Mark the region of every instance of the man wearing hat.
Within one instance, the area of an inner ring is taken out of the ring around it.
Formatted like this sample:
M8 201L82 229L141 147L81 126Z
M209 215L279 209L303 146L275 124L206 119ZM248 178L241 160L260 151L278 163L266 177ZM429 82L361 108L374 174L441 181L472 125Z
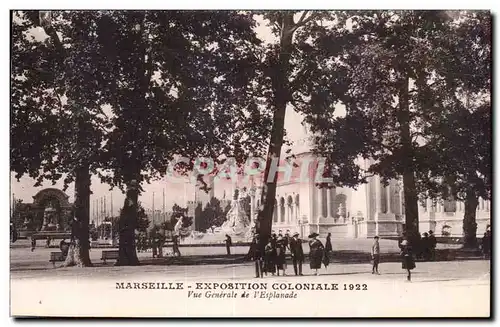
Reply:
M302 264L304 260L304 254L302 246L302 241L299 237L299 233L294 233L292 238L290 241L289 245L292 257L292 261L295 275L299 275L302 276Z

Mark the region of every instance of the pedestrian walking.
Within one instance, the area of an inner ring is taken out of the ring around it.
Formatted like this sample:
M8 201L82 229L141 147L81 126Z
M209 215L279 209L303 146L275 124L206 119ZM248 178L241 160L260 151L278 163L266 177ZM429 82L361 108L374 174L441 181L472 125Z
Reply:
M372 266L372 274L379 274L378 268L380 260L380 250L379 237L375 235L374 240L374 241L371 248Z
M227 255L230 255L231 253L232 240L230 236L226 234L225 237L226 235L225 243Z
M283 239L282 237L277 239L276 248L276 262L275 262L277 274L279 277L281 269L283 272L283 276L287 275L286 274L286 250L284 238Z
M408 240L403 240L401 244L401 249L402 269L406 270L407 272L407 281L411 281L411 270L412 270L416 267L415 262L414 260L411 246Z
M309 237L310 240L309 243L310 252L309 250L310 269L315 270L315 275L319 276L319 270L321 267L324 256L324 247L320 240L316 239L319 234L315 233L310 234Z
M296 276L298 275L303 276L302 271L302 266L304 259L304 254L302 246L302 241L299 237L299 233L294 233L293 237L290 241L290 245L289 243L292 258L292 262L294 270L294 272Z

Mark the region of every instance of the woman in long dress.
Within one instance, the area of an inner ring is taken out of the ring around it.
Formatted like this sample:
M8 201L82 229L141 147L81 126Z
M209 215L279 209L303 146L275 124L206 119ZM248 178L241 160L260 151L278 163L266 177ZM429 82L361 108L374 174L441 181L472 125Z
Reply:
M281 269L283 272L283 276L287 275L286 274L286 267L285 269L286 261L286 256L285 258L286 253L285 240L281 237L280 236L277 240L276 245L276 264L277 274L279 277L280 273L279 273Z
M309 252L310 268L314 270L316 275L320 275L318 269L320 269L322 264L322 261L324 257L324 247L322 243L316 237L320 235L316 233L313 233L309 235L310 240L309 245L310 250Z
M325 248L324 253L323 263L325 266L325 268L327 268L330 262L330 256L333 251L333 249L331 241L331 233L328 233L325 244Z
M401 249L402 269L403 269L407 271L407 281L411 281L411 270L415 268L416 267L415 262L413 256L412 249L408 241L409 240L403 240L401 243Z
M264 261L264 270L265 274L270 273L273 275L276 273L276 263L275 265L276 259L276 249L273 243L274 242L269 241L267 245L265 246Z

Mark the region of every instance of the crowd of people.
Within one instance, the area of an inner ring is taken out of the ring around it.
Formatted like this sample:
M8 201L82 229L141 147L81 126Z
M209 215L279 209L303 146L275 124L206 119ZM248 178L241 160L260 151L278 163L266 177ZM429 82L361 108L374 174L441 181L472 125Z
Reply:
M255 234L251 245L250 258L255 261L255 273L256 277L260 278L269 274L278 276L287 274L287 251L291 256L295 276L303 276L302 267L305 258L301 240L298 232L291 235L288 229L284 236L281 230L277 234L273 232L267 243L263 247L259 235ZM328 235L325 245L317 238L319 234L313 233L309 235L309 264L311 269L318 275L322 265L328 267L330 261L329 257L332 250L331 238L331 234Z
M291 237L288 229L284 236L280 230L278 234L273 232L267 244L263 245L258 234L255 234L250 248L249 256L255 263L255 277L261 278L269 274L278 276L287 274L287 253L289 251L292 261L295 276L303 276L302 267L305 257L303 247L303 241L299 238L299 233L294 233ZM436 250L437 240L432 230L428 232L424 232L421 236L410 239L404 232L398 241L402 268L407 274L407 281L411 281L411 271L416 268L416 260L423 261L431 261L436 260ZM318 275L323 265L326 269L329 265L332 252L331 234L328 233L325 244L320 241L316 232L309 235L309 265L314 274ZM371 252L372 274L379 274L379 266L381 259L381 250L378 236L375 236L371 248ZM491 230L489 224L483 237L481 244L481 248L485 258L489 258L491 251Z
M147 252L151 249L153 258L159 258L163 257L163 248L167 240L167 238L164 234L160 233L155 233L151 235L141 234L138 235L136 240L137 244L137 252ZM171 236L173 256L181 256L179 245L179 236L175 234Z

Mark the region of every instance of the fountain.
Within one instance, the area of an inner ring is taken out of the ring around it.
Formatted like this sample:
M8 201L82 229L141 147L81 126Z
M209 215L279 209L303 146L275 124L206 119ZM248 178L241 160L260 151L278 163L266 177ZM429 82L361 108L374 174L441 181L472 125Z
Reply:
M193 231L190 231L187 237L182 238L181 243L184 244L204 244L223 243L228 234L232 239L233 243L242 243L251 242L253 234L252 229L255 225L254 219L251 220L246 213L243 207L242 202L245 198L247 194L236 189L234 193L230 208L226 216L226 219L222 226L212 228L205 233ZM174 229L174 232L181 235L183 231L180 224L181 218ZM183 232L186 234L187 230Z
M43 215L43 225L41 231L54 231L58 229L59 225L57 217L57 210L50 205L49 206L45 208Z

